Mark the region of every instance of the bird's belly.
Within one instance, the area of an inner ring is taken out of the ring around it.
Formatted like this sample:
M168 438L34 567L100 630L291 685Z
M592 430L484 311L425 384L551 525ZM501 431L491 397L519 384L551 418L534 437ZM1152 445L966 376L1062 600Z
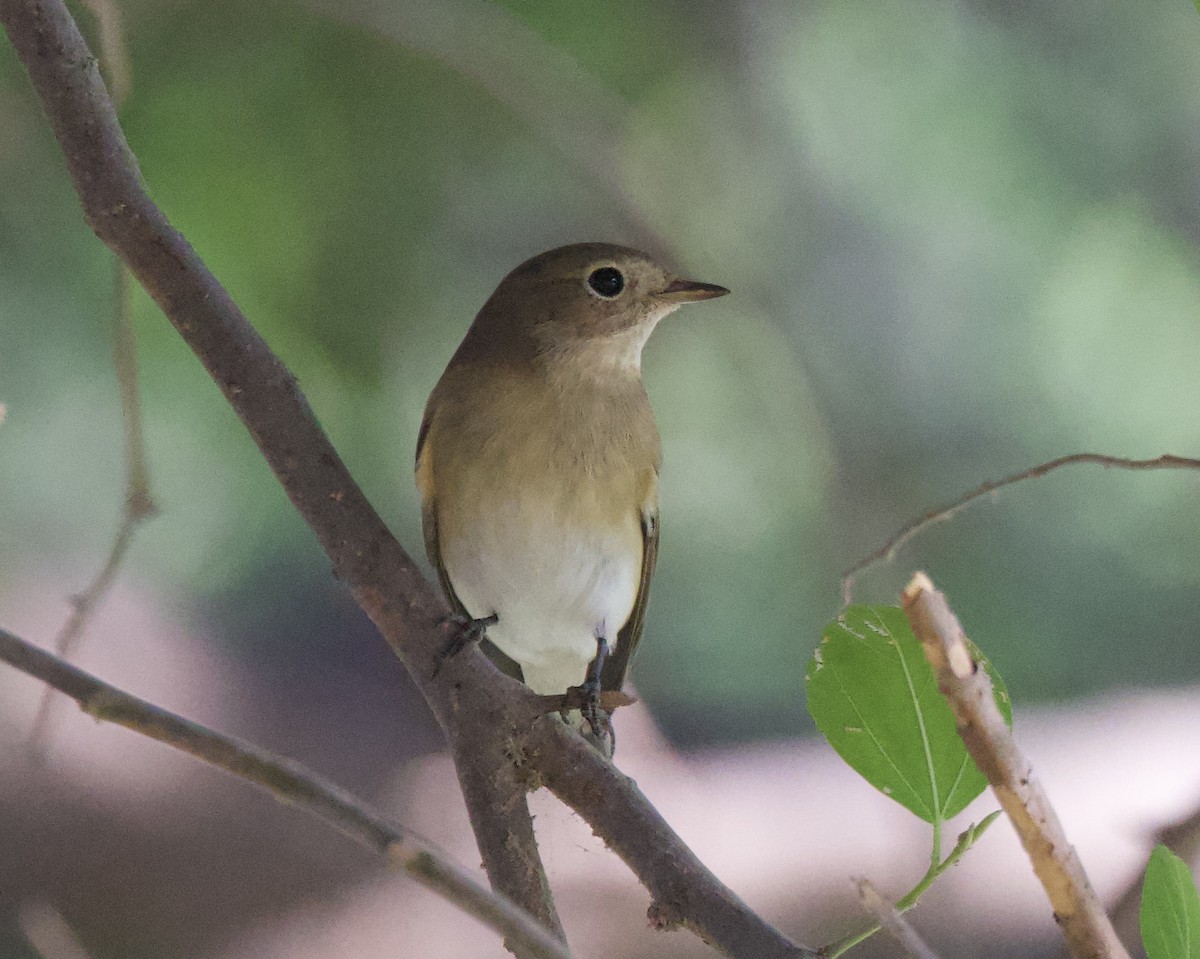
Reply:
M516 500L469 513L441 546L446 571L463 605L474 618L497 614L498 622L488 629L487 637L522 667L527 682L536 692L552 694L582 682L600 636L612 643L632 612L640 577L642 541L631 510L627 521L605 530L576 516L548 513L544 503Z

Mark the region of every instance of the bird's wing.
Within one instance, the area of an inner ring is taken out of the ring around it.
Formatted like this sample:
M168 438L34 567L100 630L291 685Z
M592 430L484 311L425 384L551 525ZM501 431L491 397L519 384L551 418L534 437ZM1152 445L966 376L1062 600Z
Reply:
M439 540L430 437L432 414L427 410L419 431L415 459L415 470L416 480L422 503L422 525L427 556L436 573L444 595L454 612L458 615L469 619L470 615L455 592L442 558ZM524 679L519 665L505 654L488 639L484 638L480 643L481 647L502 672L518 680Z
M617 642L603 666L601 676L601 687L604 691L621 689L630 663L643 629L650 584L656 563L659 539L659 522L657 498L657 475L655 475L647 499L641 510L641 526L643 542L642 566L638 590L630 616L625 625L619 632Z
M439 545L431 446L429 436L432 419L432 413L427 410L419 431L415 459L415 476L422 503L422 524L427 557L434 568L445 596L455 613L461 616L468 616L465 608L455 593L442 559Z

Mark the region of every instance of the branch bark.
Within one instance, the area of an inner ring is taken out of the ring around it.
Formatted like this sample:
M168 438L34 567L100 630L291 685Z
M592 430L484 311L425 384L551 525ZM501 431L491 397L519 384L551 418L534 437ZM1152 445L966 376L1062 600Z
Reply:
M986 671L975 660L960 625L943 596L924 573L916 573L902 595L903 608L937 677L938 685L954 713L961 738L1015 828L1049 900L1071 955L1077 959L1129 959L1086 875L1047 796L995 704L993 688Z
M812 956L761 919L707 871L634 786L553 717L547 717L529 689L503 676L474 646L443 663L441 653L456 627L447 619L450 611L365 498L313 416L289 369L274 355L181 234L149 198L88 49L61 0L0 0L0 19L29 74L61 146L86 219L98 236L124 261L204 365L250 433L297 510L316 535L341 579L413 676L446 735L469 805L472 822L492 885L542 921L560 939L563 934L548 893L525 801L525 789L542 782L568 802L635 871L654 897L666 924L682 923L729 955L762 958Z
M533 917L506 898L483 887L472 876L437 849L370 810L344 790L292 760L281 758L249 743L225 736L112 686L0 628L0 660L73 698L84 712L98 720L112 722L183 751L225 771L267 789L279 799L312 814L367 849L384 856L415 879L497 931L524 954L549 959L571 959L565 945Z

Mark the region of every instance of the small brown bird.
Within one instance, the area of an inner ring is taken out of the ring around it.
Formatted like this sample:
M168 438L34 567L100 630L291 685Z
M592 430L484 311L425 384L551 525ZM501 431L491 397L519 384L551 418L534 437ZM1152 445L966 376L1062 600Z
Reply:
M417 444L416 479L422 499L426 549L450 603L518 667L525 682L539 694L560 694L582 684L590 705L568 717L609 754L613 738L607 716L597 706L600 690L619 690L643 627L649 585L657 557L660 440L641 377L642 347L659 321L682 304L728 294L724 287L677 278L646 255L622 246L590 243L557 248L526 261L506 277L480 311L428 400Z

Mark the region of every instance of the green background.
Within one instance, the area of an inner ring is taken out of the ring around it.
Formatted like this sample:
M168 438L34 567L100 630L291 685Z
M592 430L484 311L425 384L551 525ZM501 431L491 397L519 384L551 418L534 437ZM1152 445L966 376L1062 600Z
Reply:
M663 538L646 631L632 674L639 693L677 744L778 738L812 731L802 700L804 663L841 604L839 574L910 519L989 479L1080 449L1133 457L1200 454L1200 17L1185 0L828 0L533 2L133 0L122 4L135 77L122 117L151 191L288 365L367 494L413 554L422 552L411 457L424 400L477 309L504 274L527 256L565 242L605 240L643 247L736 294L672 316L648 344L644 372L664 440ZM161 514L139 532L121 581L258 678L258 697L233 730L312 763L353 790L372 796L401 757L439 748L439 736L390 653L357 611L219 393L153 305L135 295L149 461ZM1085 465L1012 490L934 528L858 580L856 602L892 602L914 568L927 569L1008 684L1015 706L1099 695L1116 688L1194 683L1199 676L1200 474L1109 472ZM110 354L111 259L83 222L55 143L13 50L0 42L0 542L0 615L36 600L55 610L96 571L118 523L123 481L119 403ZM312 838L313 826L281 824L266 800L253 822L180 805L168 827L99 813L86 791L61 813L59 787L30 775L0 830L0 875L14 892L0 904L0 956L28 957L9 908L28 889L62 901L96 957L191 956L258 912L269 914L368 867ZM107 883L110 849L125 852L120 882ZM25 594L32 574L51 584L42 600Z
M859 2L637 3L396 4L385 7L231 3L128 4L125 9L135 84L123 117L153 194L293 370L348 463L406 545L421 551L409 460L424 398L477 307L507 270L529 254L570 240L605 239L649 247L737 295L671 319L649 344L645 374L665 440L663 548L635 683L671 733L683 741L788 735L803 729L802 664L839 604L838 574L910 517L984 480L1080 448L1131 456L1200 453L1200 191L1200 19L1188 4ZM1200 675L1195 628L1200 476L1110 473L1084 466L1011 492L933 531L860 580L855 599L886 602L915 566L930 570L1022 701L1086 694L1114 684L1180 682ZM0 436L0 588L34 557L86 573L114 530L121 492L120 421L108 347L108 256L84 226L47 127L10 48L0 49L0 399L8 408ZM150 462L162 513L136 540L130 573L195 600L189 610L239 653L306 642L287 627L297 604L335 603L328 627L353 614L326 586L327 565L215 389L152 305L136 299Z

